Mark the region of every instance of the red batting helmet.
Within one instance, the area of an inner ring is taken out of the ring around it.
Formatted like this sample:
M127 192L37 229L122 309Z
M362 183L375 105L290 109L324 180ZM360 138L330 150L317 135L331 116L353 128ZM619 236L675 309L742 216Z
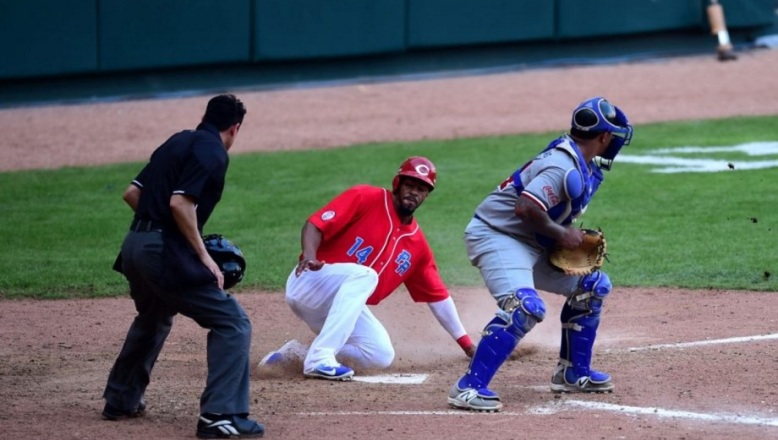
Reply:
M430 190L434 189L437 175L435 165L427 158L419 156L413 156L405 160L400 166L394 179L392 185L394 191L398 188L401 176L414 178L422 181L430 186Z

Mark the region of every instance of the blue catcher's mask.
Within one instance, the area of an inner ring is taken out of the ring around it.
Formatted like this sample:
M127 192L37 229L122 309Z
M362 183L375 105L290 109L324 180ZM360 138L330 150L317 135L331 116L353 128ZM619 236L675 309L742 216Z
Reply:
M595 97L583 102L577 106L573 113L571 127L582 132L602 133L607 132L613 135L612 139L606 150L600 157L600 167L607 170L611 169L613 161L620 150L631 142L633 128L629 123L627 116L617 107L611 104L602 97Z

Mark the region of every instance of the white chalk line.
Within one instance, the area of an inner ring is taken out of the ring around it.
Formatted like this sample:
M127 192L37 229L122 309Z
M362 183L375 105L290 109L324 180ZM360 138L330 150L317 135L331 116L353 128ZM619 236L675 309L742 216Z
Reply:
M434 411L350 411L328 412L306 412L296 414L302 416L374 416L378 415L389 416L469 416L510 417L532 415L551 415L568 409L567 407L581 408L588 410L614 412L620 414L654 416L662 418L687 419L696 421L778 427L778 419L770 418L746 416L735 414L711 414L651 407L642 407L619 405L589 401L565 400L557 403L528 408L527 412L511 412L483 413L460 410Z
M654 416L664 418L688 419L699 421L778 427L778 419L770 418L746 416L735 414L711 414L651 407L642 407L619 405L589 401L566 400L547 405L532 407L525 412L513 412L483 413L459 410L433 411L351 411L329 412L306 412L297 414L304 416L366 416L374 415L397 416L475 416L510 417L526 415L547 415L566 410L565 406L571 406L590 410L616 412L621 414ZM631 352L637 351L684 348L720 344L751 342L778 339L778 333L771 334L670 344L660 344L641 347L632 347L627 350ZM387 375L354 377L358 381L374 383L392 383L419 384L424 382L428 376L427 374L391 374ZM527 386L526 388L536 390L547 390L548 386Z
M353 380L357 382L388 384L420 384L425 382L429 374L387 374L385 375L361 376L354 376Z
M463 416L471 415L476 416L515 416L524 415L523 413L515 412L484 413L461 410L448 410L446 411L361 411L355 412L351 411L331 412L306 412L296 414L303 416L373 416L377 415L400 416L426 416L430 415L437 416L446 416L450 415Z
M638 347L631 347L626 350L632 352L652 350L671 349L679 349L721 344L753 342L768 340L778 339L778 332L771 334L711 340L698 341L668 344L661 344ZM409 374L394 374L367 376L356 376L352 379L358 382L391 384L407 384L411 385L424 383L428 377L428 374ZM622 350L606 349L606 353Z
M767 340L778 339L778 333L773 333L773 334L739 337L711 340L697 341L681 343L667 344L662 344L639 347L632 347L627 350L631 352L650 350L673 349L678 349L696 347L710 345L735 343L752 342ZM611 350L606 350L606 352L613 351Z
M562 404L569 405L595 410L640 415L651 415L666 418L675 418L690 419L699 421L766 426L771 426L778 427L778 419L774 418L766 418L746 416L734 414L710 414L650 407L639 407L619 405L589 401L584 401L568 400Z

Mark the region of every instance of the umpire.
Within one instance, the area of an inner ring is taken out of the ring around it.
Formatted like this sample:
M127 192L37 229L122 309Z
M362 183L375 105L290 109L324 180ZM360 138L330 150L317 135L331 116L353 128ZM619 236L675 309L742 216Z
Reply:
M138 314L131 325L122 349L111 370L103 396L106 402L102 415L109 420L141 416L145 411L144 393L150 381L151 372L172 326L174 316L179 313L190 318L209 331L207 339L208 378L200 403L200 413L196 435L201 438L252 438L264 435L264 426L248 418L249 410L251 322L240 304L223 290L224 278L220 268L208 253L202 239L202 229L222 195L229 161L228 152L238 135L246 110L242 102L232 95L224 94L210 99L201 122L195 130L185 130L175 134L153 152L149 162L127 188L122 198L136 212L114 268L123 273L129 282L131 296Z

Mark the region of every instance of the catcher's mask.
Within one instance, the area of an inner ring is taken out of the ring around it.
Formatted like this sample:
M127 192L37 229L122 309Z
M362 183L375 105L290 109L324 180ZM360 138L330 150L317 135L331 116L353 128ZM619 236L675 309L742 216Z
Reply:
M419 156L413 156L405 160L400 166L395 177L394 178L392 184L393 191L396 191L399 186L401 177L409 177L417 179L429 185L431 191L434 189L437 175L435 165L427 158Z
M606 150L600 157L600 167L607 170L611 169L613 161L620 150L631 142L633 127L629 123L627 116L617 107L611 104L604 97L596 97L587 100L578 105L573 113L571 125L573 129L583 132L598 133L608 132L613 134L612 140Z
M203 239L207 251L217 264L221 270L224 276L224 289L226 290L238 284L243 278L246 267L246 263L242 253L239 248L230 241L219 234L213 234L203 237Z

